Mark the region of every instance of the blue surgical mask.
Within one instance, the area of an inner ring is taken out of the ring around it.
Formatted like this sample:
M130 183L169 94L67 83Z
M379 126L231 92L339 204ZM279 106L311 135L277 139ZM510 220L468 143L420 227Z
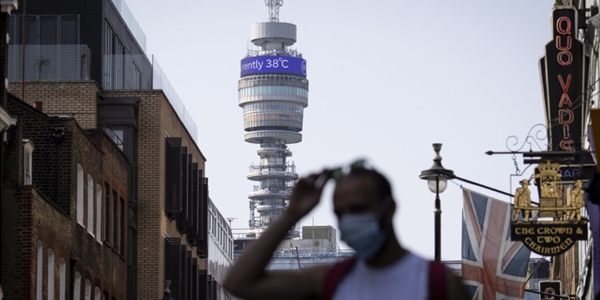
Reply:
M381 208L378 212L374 212L355 214L346 214L341 217L339 221L339 225L341 236L341 240L345 242L356 251L357 256L362 259L368 260L373 258L381 249L387 239L388 235L380 226L380 220L385 210L380 214ZM386 205L381 207L388 207Z

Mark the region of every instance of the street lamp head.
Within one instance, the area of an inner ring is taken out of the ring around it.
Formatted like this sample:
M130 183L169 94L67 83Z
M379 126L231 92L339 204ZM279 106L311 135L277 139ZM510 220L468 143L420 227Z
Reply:
M444 192L447 186L447 180L448 179L443 176L431 176L427 178L427 182L429 190L433 193L440 193ZM437 183L436 181L437 178Z
M441 164L442 157L440 156L440 152L442 147L442 143L434 143L433 148L435 152L435 156L433 160L433 165L430 169L422 171L419 177L420 179L427 180L428 184L428 188L434 193L441 193L446 190L447 184L447 179L454 179L454 174L452 170L446 169Z

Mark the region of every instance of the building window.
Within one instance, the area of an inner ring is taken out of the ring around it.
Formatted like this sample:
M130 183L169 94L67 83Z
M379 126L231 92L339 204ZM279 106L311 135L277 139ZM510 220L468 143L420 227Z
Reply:
M102 239L101 240L102 228L102 220L101 222L102 214L102 191L100 185L96 184L96 240L101 243Z
M50 300L54 300L54 288L55 284L54 277L54 267L55 257L54 253L50 248L48 251L48 278L47 295L47 299Z
M79 46L80 27L79 23L80 15L35 15L29 14L25 15L11 15L9 28L11 37L10 44L15 45L26 44L30 47L26 50L25 62L23 63L20 51L10 51L8 71L9 79L13 80L21 77L23 71L25 71L25 80L85 80L87 76L83 77L87 68L81 58L86 52ZM26 28L22 28L25 22Z
M84 212L83 208L84 204L84 174L82 166L79 163L77 166L77 221L80 225L84 226Z
M80 300L81 294L81 276L79 272L76 272L75 277L74 287L74 291L73 300Z
M85 282L85 290L84 299L87 300L91 300L91 283L90 281L86 279Z
M142 84L141 85L142 80L141 73L138 67L134 64L133 65L133 84L132 88L135 89L140 89Z
M31 185L32 183L32 162L33 164L32 157L34 146L30 139L24 139L22 145L23 143L23 185Z
M97 286L95 289L95 295L94 300L102 300L102 295L101 291Z
M36 300L42 300L43 275L43 245L42 243L39 239L37 242L37 251L36 282Z
M119 234L118 225L119 220L118 215L118 196L117 192L113 190L112 217L111 215L112 223L112 239L111 241L114 249L118 251L118 232Z
M88 174L87 177L87 183L88 181L87 188L87 214L88 212L87 221L87 225L88 233L92 235L93 235L94 229L93 223L94 221L94 196L93 189L94 183L92 178L90 174Z
M66 264L64 260L65 259L60 258L59 263L59 270L60 274L59 281L59 300L66 300Z
M121 129L117 129L105 128L105 131L109 137L110 137L120 150L123 150L124 142L124 131Z
M114 81L113 88L118 90L123 89L124 70L124 66L125 48L121 42L115 34L114 51Z
M112 89L113 65L113 40L114 32L106 20L104 24L103 62L103 80L102 84L104 89Z
M107 21L104 22L103 65L103 80L102 84L104 89L110 90L111 89L123 89L123 80L125 48L112 28Z
M111 207L111 188L109 184L105 182L105 214L104 223L105 221L104 230L105 231L104 238L105 242L109 244L111 244L110 240L112 235L111 232L111 214L112 216Z
M121 197L120 202L121 202L120 209L120 244L119 242L120 248L120 252L123 256L125 253L125 237L126 224L125 222L126 218L125 201Z

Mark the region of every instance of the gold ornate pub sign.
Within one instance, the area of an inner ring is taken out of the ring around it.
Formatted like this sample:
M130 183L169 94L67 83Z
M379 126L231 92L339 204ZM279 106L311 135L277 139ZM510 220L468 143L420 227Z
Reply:
M587 226L587 220L581 217L581 210L584 205L584 193L581 180L575 181L572 186L561 182L560 165L549 161L537 166L535 174L536 183L539 188L539 206L533 206L531 202L531 193L529 189L529 180L525 179L520 182L521 186L515 191L513 217L511 228L511 240L516 241L521 241L532 251L539 254L552 256L562 254L572 247L577 240L584 240L588 238Z

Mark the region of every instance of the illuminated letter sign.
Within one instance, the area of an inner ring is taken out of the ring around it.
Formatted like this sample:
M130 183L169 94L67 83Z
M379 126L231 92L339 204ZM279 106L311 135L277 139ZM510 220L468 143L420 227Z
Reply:
M582 147L582 140L585 105L583 101L585 96L584 89L586 81L585 68L586 59L583 50L583 44L576 38L577 30L577 11L572 8L558 8L553 11L552 15L553 39L546 44L546 55L540 60L540 65L546 109L546 113L549 136L549 146L551 151L580 151Z

